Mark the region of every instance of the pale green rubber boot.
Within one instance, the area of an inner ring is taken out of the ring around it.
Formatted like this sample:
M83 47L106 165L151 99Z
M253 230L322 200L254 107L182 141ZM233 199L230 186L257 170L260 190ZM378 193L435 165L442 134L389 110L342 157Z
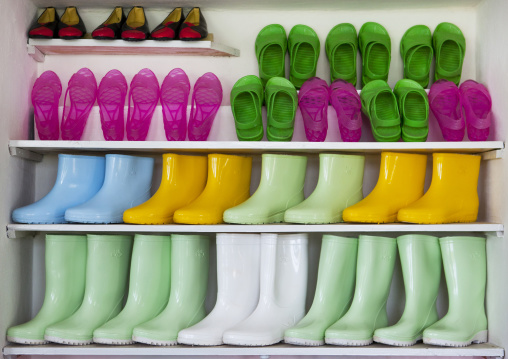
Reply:
M396 238L361 235L359 238L355 293L352 304L347 313L333 325L325 331L325 343L335 345L360 346L372 344L374 331L378 328L386 327L388 323L386 306L393 274L396 254Z
M306 171L307 157L303 156L272 154L263 154L262 159L261 180L259 186L256 191L248 200L237 206L229 209L224 212L224 221L228 223L249 224L278 223L284 221L284 215L286 210L300 203L304 200L304 186Z
M209 266L209 237L201 235L172 235L171 291L168 304L163 312L152 320L137 326L133 332L133 340L142 343L163 346L176 345L179 331L192 326L205 318L206 314L204 305L206 296Z
M130 271L129 291L126 305L118 315L93 332L93 342L103 344L124 345L133 343L132 336L133 329L138 325L152 319L162 312L168 301L170 290L170 275L171 243L170 236L152 235L139 235L135 235Z
M323 235L315 296L311 309L303 319L295 326L285 331L284 341L289 344L309 346L324 345L325 330L346 313L351 303L354 292L358 239L328 235Z
M397 241L404 281L406 301L404 312L400 320L393 326L377 329L374 334L374 341L388 345L401 346L410 346L422 339L423 330L438 321L438 315L436 304L441 276L441 252L438 238L432 236L411 234L398 237Z
M447 314L440 320L428 328L423 333L423 342L426 344L457 347L467 346L473 343L482 343L487 342L487 319L485 311L486 265L486 245L485 238L477 237L456 236L440 238L441 250L449 300L449 308Z
M346 208L358 202L363 199L363 180L365 157L358 155L320 154L320 162L318 183L315 189L310 196L301 203L287 210L284 217L284 221L292 223L315 224L333 223L342 222L342 211Z
M15 343L35 345L48 343L43 337L47 327L68 318L78 309L82 302L85 289L85 280L87 249L86 235L47 235L45 242L45 265L46 287L43 305L37 315L29 322L9 328L7 332L7 340Z
M63 321L48 327L45 332L45 339L51 342L72 345L85 345L93 342L93 331L117 315L121 311L126 290L129 272L129 267L133 241L132 236L124 235L87 235L88 251L86 269L86 282L84 300L79 309L71 316Z

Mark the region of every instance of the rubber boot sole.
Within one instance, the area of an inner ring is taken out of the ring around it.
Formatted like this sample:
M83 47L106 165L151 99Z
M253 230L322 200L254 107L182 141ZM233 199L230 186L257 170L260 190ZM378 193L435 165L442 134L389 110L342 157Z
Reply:
M424 344L428 344L432 345L452 347L465 347L470 345L474 343L474 344L487 343L488 331L486 330L477 333L469 340L461 342L442 339L428 338L423 338Z
M94 343L92 339L88 340L78 340L68 339L52 336L45 336L45 339L50 342L61 344L76 346L80 346L87 345Z
M32 339L21 338L17 337L13 337L7 336L7 341L14 343L20 344L31 345L39 345L48 344L48 341L44 340Z
M174 346L178 344L176 340L174 341L166 341L156 340L144 337L134 336L133 335L133 340L136 342L150 345L159 346Z
M350 339L342 339L330 338L326 338L325 341L326 344L336 345L345 346L365 346L369 345L373 343L373 339L360 340Z
M321 346L325 344L324 338L323 340L314 340L301 338L291 337L284 337L284 342L289 344L303 346Z
M422 335L417 338L413 340L409 341L398 340L385 338L374 336L373 338L374 342L380 343L393 346L406 347L412 346L416 344L418 341L422 341Z

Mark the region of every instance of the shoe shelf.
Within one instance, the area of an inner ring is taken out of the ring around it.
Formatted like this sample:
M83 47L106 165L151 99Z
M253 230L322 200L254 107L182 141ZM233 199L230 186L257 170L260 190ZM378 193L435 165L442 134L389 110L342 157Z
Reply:
M181 55L237 57L241 55L239 50L213 41L213 33L206 38L198 41L183 41L177 40L160 42L152 40L148 40L140 42L130 42L119 40L110 40L81 39L75 40L49 39L29 39L27 47L29 55L33 57L37 62L44 62L45 55L145 55Z

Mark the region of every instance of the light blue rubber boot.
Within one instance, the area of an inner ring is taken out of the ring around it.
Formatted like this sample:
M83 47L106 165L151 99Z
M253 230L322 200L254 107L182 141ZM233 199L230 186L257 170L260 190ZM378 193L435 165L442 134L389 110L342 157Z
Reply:
M92 199L78 206L68 209L65 213L65 219L70 222L89 223L123 223L123 212L128 209L136 206L146 201L150 198L150 192L154 162L153 158L113 154L110 154L106 156L106 167L104 183L102 187Z
M104 157L59 154L57 176L55 183L52 189L45 197L34 203L14 210L12 214L13 221L20 223L40 224L61 223L66 223L64 216L67 209L81 204L92 198L100 189L104 181L105 165L105 161Z

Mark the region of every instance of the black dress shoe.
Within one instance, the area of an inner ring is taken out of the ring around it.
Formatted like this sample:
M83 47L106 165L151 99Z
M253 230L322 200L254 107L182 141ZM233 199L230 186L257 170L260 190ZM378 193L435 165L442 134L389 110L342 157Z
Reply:
M151 33L151 38L155 40L173 40L178 38L178 34L180 27L184 20L183 11L181 7L177 7L167 16L165 20L154 29Z
M122 27L121 38L127 41L141 41L147 39L149 35L149 29L147 20L145 16L144 9L143 7L135 6L130 11L125 22Z
M204 39L208 36L207 26L206 21L199 7L194 7L188 14L186 18L180 28L179 35L180 40L188 41Z
M102 24L95 29L92 33L92 37L95 39L105 39L109 40L114 39L119 39L121 35L122 27L126 20L126 17L121 6L117 6L112 12L108 19Z
M76 7L72 6L66 8L64 13L60 19L58 26L58 36L62 39L78 39L83 37L86 33L86 28L78 12Z
M47 7L44 11L39 17L32 25L30 28L28 37L33 38L41 38L48 39L57 37L57 30L59 19L58 15L54 7Z

